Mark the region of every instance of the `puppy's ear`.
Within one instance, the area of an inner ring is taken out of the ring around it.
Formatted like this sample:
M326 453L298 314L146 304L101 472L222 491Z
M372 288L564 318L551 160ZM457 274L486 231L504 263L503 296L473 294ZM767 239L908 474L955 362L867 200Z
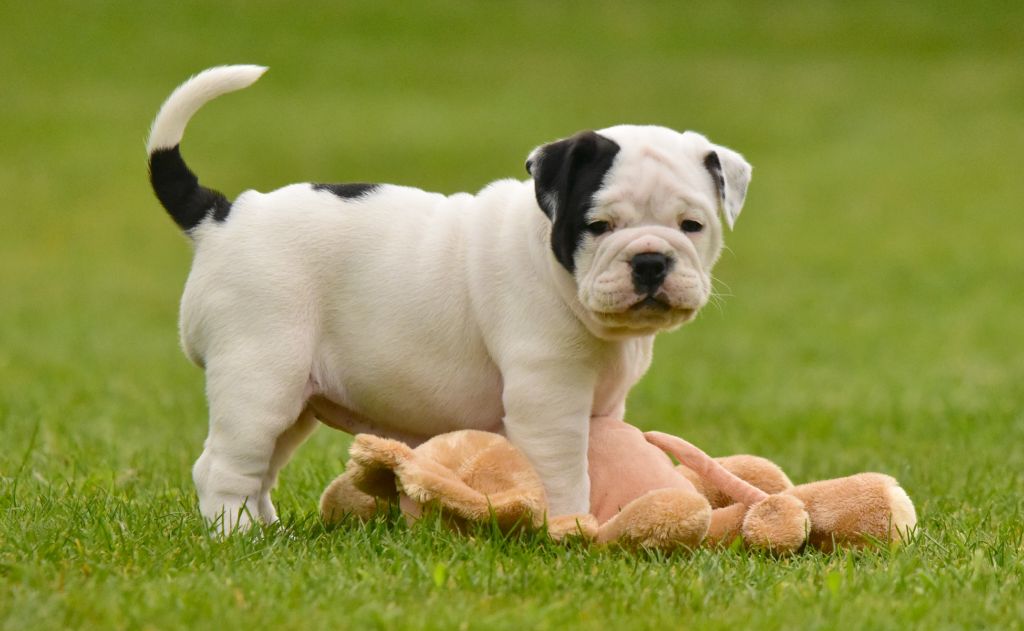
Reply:
M546 215L553 220L558 216L571 210L580 210L580 206L589 207L592 196L600 187L604 177L619 150L619 145L613 141L592 131L582 131L571 137L538 147L529 156L526 162L527 172L533 177L537 202Z
M718 193L720 207L727 224L732 230L742 209L751 177L752 167L739 153L725 147L715 145L713 150L706 154L703 161L704 165L711 175Z

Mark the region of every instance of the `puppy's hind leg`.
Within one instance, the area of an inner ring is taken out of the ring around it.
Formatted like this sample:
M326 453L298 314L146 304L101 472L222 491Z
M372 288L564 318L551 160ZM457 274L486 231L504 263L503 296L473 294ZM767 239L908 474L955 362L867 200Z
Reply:
M206 365L210 420L209 433L202 453L192 469L199 498L199 508L204 517L218 526L222 534L248 527L255 517L272 521L276 516L268 494L278 471L301 440L309 434L311 420L303 417L309 364L294 356L287 359L272 357L262 348L209 358Z
M271 491L276 485L279 472L289 460L294 452L311 434L319 424L311 409L306 408L300 415L293 425L278 436L268 470L263 479L258 507L260 519L267 523L277 522L277 513L270 496Z

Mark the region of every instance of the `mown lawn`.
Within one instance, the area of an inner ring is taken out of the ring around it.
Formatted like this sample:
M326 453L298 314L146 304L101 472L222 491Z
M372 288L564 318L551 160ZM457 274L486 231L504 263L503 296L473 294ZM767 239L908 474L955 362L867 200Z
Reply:
M90 628L824 628L1019 628L1024 622L1024 150L1024 3L981 2L937 9L933 3L552 3L410 3L356 7L333 2L96 2L7 3L0 14L0 560L0 628ZM318 492L342 469L349 438L322 428L285 471L276 498L283 524L256 535L213 541L203 533L188 471L206 433L202 375L176 348L177 299L189 265L190 249L153 199L145 181L144 137L158 104L184 77L207 66L245 61L272 67L260 84L206 108L189 129L185 154L205 181L230 194L302 180L399 182L442 191L476 190L494 178L522 175L522 161L534 145L586 128L638 121L695 129L743 152L756 167L748 203L716 274L722 299L690 327L659 340L654 367L632 395L629 418L641 426L680 433L714 453L754 452L774 458L798 481L877 469L897 476L917 503L921 529L906 549L772 559L737 550L662 557L559 547L531 538L505 540L486 532L465 540L427 523L411 530L390 522L325 530L314 516Z

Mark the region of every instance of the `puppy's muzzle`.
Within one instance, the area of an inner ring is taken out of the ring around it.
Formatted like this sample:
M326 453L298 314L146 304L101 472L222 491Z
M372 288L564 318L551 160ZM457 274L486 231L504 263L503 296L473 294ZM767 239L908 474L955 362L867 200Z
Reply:
M635 255L630 262L633 285L638 295L645 296L652 295L659 289L674 265L676 261L661 253L655 252L643 252Z

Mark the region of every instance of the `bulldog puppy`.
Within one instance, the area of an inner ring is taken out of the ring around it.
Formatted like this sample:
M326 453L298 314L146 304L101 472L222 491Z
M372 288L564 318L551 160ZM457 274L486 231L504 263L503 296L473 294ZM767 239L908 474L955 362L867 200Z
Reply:
M244 191L234 202L201 184L182 159L179 145L188 121L202 105L219 95L251 85L266 69L253 65L209 69L184 83L165 102L154 121L148 144L150 179L158 199L195 246L194 260L181 303L180 335L187 356L206 371L210 419L208 438L193 470L201 513L227 531L277 517L269 495L280 469L319 421L351 433L366 432L415 444L454 429L478 429L504 433L529 459L543 479L552 515L589 512L588 432L591 416L623 417L627 392L649 367L654 335L692 321L712 292L711 270L722 249L722 216L731 229L743 204L752 168L740 155L697 134L652 126L619 126L581 133L534 149L526 164L531 180L497 180L476 194L444 195L391 184L295 184L270 192Z

